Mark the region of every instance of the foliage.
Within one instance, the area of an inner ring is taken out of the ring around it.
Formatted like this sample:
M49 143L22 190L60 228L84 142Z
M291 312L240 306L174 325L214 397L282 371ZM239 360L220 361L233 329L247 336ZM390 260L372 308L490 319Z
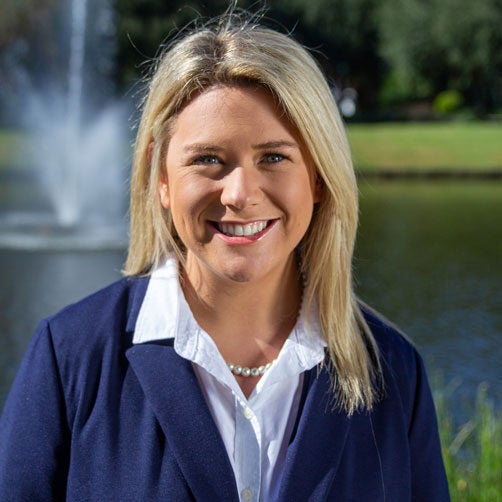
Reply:
M314 50L328 77L338 88L353 87L358 91L360 105L366 109L378 105L420 99L433 99L437 94L446 89L457 91L468 105L474 105L480 114L502 105L502 30L498 29L502 22L502 2L498 0L480 0L474 3L463 0L308 0L277 0L263 1L239 0L237 6L255 11L266 5L267 11L264 22L293 33L297 39ZM141 61L155 56L159 43L166 40L187 23L198 17L210 17L223 12L230 2L223 0L174 0L168 3L161 0L116 0L121 22L119 26L121 67L127 69L122 75L123 84L137 79L137 68Z
M431 98L444 89L456 90L481 113L501 103L502 65L502 32L500 28L502 21L502 3L498 0L479 0L475 3L464 0L383 0L377 14L381 40L380 51L407 91L409 98Z
M433 107L434 111L440 115L444 115L449 114L458 110L462 106L463 102L462 95L458 91L454 90L450 90L441 92L437 95L433 102Z
M144 63L155 59L160 45L164 45L186 25L197 19L206 19L222 13L233 3L252 12L265 11L263 22L293 34L300 41L312 49L331 82L339 88L352 87L358 92L359 109L366 110L391 104L425 99L430 102L443 90L457 91L467 106L474 107L480 115L502 109L502 0L496 0L313 0L169 0L109 0L114 2L117 14L118 62L115 77L123 90L129 89L145 71ZM65 72L65 63L57 58L59 41L63 38L61 25L65 12L63 0L1 0L0 5L0 100L15 83L11 69L21 63L41 73ZM91 6L101 0L88 0Z
M435 391L435 400L438 416L443 455L452 499L459 502L501 502L502 495L502 414L495 411L494 406L487 396L487 389L485 385L480 385L478 392L477 399L473 414L467 422L459 427L455 426L451 413L447 410L448 391Z
M263 13L263 23L285 32L292 32L299 41L313 49L318 61L333 84L342 87L357 87L363 104L373 104L376 99L381 72L381 61L377 53L377 36L373 13L376 4L376 0L315 0L308 2L301 0L275 0L268 3L264 1L241 0L236 3L241 8ZM128 69L122 77L123 84L137 80L139 63L155 56L160 43L168 41L182 28L195 19L206 19L224 12L229 4L228 0L192 1L172 1L168 3L157 0L144 0L140 2L132 0L118 0L117 6L120 13L120 41L121 67Z
M210 18L225 11L231 2L224 0L171 0L167 2L163 0L116 0L116 7L119 14L118 21L119 67L122 71L119 79L122 85L126 86L134 82L145 73L143 64L153 61L165 45L185 27L192 24L197 20ZM242 8L250 7L251 2L239 1Z
M27 36L41 23L46 23L48 14L52 11L57 0L3 0L0 4L0 49L6 47L14 41Z
M0 107L10 107L13 95L19 86L19 82L29 80L27 68L34 72L58 71L58 62L47 66L47 61L53 61L53 54L57 52L57 41L53 35L55 31L55 22L58 0L0 0ZM0 113L0 123L3 118ZM50 70L46 67L50 65Z
M354 88L358 91L359 104L365 107L375 106L378 96L378 90L383 77L383 63L378 53L378 35L375 12L378 4L377 0L310 0L276 0L270 13L289 28L295 27L293 32L296 38L309 47L316 49L318 59L328 77L337 88L342 89L348 87Z

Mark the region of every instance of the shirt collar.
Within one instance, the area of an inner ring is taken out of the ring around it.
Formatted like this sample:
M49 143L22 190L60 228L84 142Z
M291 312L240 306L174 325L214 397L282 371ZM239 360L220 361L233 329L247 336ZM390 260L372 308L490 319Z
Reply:
M173 257L169 257L166 262L152 273L144 299L140 309L134 332L133 344L137 344L174 338L174 349L181 356L199 365L229 386L234 387L235 382L212 338L200 328L193 316L179 284L178 261ZM302 305L298 321L285 343L276 362L258 383L257 393L265 384L269 385L276 381L297 374L312 368L324 359L324 349L326 345L322 337L317 310L314 305L307 316L306 306Z

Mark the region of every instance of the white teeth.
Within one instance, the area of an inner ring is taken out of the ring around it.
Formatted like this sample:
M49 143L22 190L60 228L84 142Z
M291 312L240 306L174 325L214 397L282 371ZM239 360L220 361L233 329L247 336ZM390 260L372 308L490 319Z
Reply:
M256 234L264 230L267 226L267 221L261 221L243 225L238 224L222 223L217 223L217 228L223 233L230 236L251 236Z

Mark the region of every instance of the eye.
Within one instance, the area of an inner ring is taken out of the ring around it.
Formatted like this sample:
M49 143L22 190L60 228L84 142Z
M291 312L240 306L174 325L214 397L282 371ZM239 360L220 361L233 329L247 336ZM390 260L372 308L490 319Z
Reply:
M264 155L263 160L264 162L272 164L281 162L287 158L283 155L278 153L269 153Z
M206 165L215 165L220 163L221 162L219 158L217 156L207 154L209 155L202 155L197 157L193 160L193 164Z

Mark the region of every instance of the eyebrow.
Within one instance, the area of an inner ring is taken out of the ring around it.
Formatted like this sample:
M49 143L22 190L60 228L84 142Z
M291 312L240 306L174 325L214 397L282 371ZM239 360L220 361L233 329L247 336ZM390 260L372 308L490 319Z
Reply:
M209 144L202 144L196 143L194 144L188 145L182 149L184 150L182 151L189 153L193 153L210 152L221 151L225 149L223 147Z
M194 144L190 144L183 148L183 151L189 153L196 153L211 152L222 151L226 149L221 146L214 145L208 144L196 143ZM264 143L257 144L252 146L253 149L258 150L271 149L283 147L295 148L299 149L299 145L295 142L288 141L282 140L277 141L273 141Z
M259 144L257 145L253 145L253 149L261 150L262 149L271 149L283 147L298 148L299 148L299 146L296 142L286 141L271 141L273 142L268 142Z

